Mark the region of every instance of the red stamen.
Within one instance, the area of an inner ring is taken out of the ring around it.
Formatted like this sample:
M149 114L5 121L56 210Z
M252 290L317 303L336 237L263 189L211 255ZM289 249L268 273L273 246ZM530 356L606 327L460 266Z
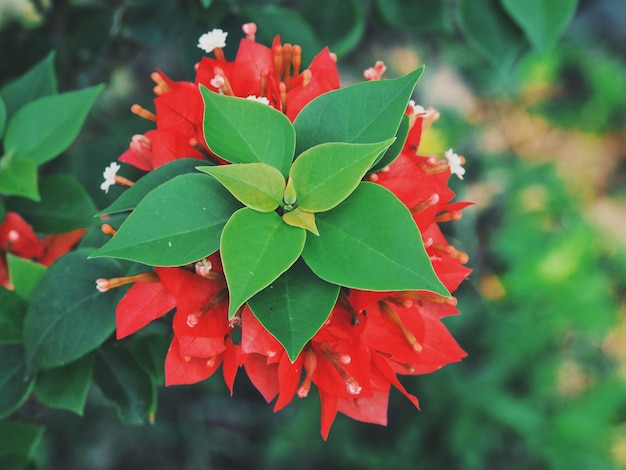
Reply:
M117 230L109 224L105 223L106 224L102 224L101 229L102 233L106 235L113 236L117 233Z
M131 106L131 112L136 115L150 121L156 122L157 118L155 114L148 110L147 110L138 104L135 104Z
M137 282L155 282L159 281L158 276L153 272L144 272L146 273L136 274L138 275L115 278L107 279L101 278L96 280L96 288L101 292L105 292L112 288L116 288L125 285Z
M425 210L435 205L439 202L440 198L437 193L433 193L426 199L417 203L417 204L410 209L411 213L414 214Z
M385 301L379 301L378 304L381 310L395 325L399 327L403 335L413 350L418 353L422 351L422 346L416 339L412 332L404 325L397 312Z

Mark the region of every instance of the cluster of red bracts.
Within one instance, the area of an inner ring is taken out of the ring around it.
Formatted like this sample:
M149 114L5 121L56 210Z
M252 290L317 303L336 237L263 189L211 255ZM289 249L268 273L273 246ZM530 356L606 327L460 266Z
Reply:
M242 366L250 380L268 402L275 400L274 411L284 408L295 395L306 398L313 383L318 388L321 404L321 434L325 438L338 411L360 421L386 424L389 392L392 384L418 407L417 399L406 391L396 376L429 373L464 357L464 352L441 322L442 317L457 314L456 300L425 292L369 292L343 289L330 317L293 363L277 340L265 330L248 307L244 306L232 320L228 320L228 294L218 252L196 266L162 268L133 278L135 282L117 307L117 336L121 339L174 309L172 342L166 357L165 372L167 385L194 383L209 378L221 365L225 382L232 393L236 373ZM154 74L156 115L137 106L133 111L156 122L156 129L143 136L135 136L128 151L119 159L147 171L178 158L188 157L211 158L202 138L202 103L197 85L201 83L217 92L244 97L263 97L293 120L303 106L320 94L338 87L339 79L333 56L326 49L316 56L309 68L300 72L298 46L281 45L277 37L271 49L243 38L234 62L205 58L198 64L196 82L172 82L161 73ZM417 151L423 127L432 113L418 111L412 105L407 109L412 127L402 154L389 168L367 177L392 191L412 212L437 275L451 293L471 272L464 265L468 256L448 244L438 226L439 222L457 219L466 203L450 203L454 195L447 185L451 170L445 159L418 156Z

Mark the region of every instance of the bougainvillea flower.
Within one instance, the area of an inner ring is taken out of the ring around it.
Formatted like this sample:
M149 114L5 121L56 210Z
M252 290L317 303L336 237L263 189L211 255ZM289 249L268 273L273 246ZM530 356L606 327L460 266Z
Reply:
M263 320L245 301L229 315L229 288L218 251L195 264L161 268L122 280L98 280L99 289L134 282L117 307L117 336L122 339L174 309L172 324L173 336L165 361L166 385L191 384L209 378L221 367L226 384L232 394L236 374L241 368L266 401L273 402L277 412L293 401L294 397L307 398L312 386L318 389L321 406L321 435L326 440L338 412L359 421L386 425L390 388L395 387L417 408L418 400L402 384L398 376L425 374L462 359L465 353L442 322L445 317L458 314L455 298L427 291L376 292L338 286L329 304L330 315L322 318L292 357ZM222 50L227 35L219 29L201 38L199 47L215 56L201 59L193 82L175 82L159 71L151 76L156 84L155 114L136 105L133 112L155 122L157 129L133 137L130 148L119 159L148 172L181 157L208 158L219 164L228 164L211 153L203 135L204 106L199 85L214 93L253 99L278 109L293 121L306 104L323 94L340 86L334 55L326 48L316 55L309 67L301 71L301 47L282 43L277 36L269 48L254 41L256 25L247 24L234 61L226 61ZM451 174L464 177L463 158L450 150L442 157L418 154L422 134L437 119L438 113L410 102L406 108L409 130L400 155L388 166L366 174L364 178L389 190L425 250L425 263L448 292L453 293L472 270L466 267L468 256L448 243L439 224L458 219L468 203L453 201L455 195L448 185ZM381 61L363 74L367 80L382 80L386 67ZM403 118L405 102L401 102L397 115ZM359 185L362 172L356 179Z
M6 254L10 253L16 256L37 262L45 266L49 266L58 258L69 251L82 237L87 230L79 229L60 234L48 235L40 239L29 224L18 214L12 212L7 212L3 221L0 225L0 285L12 290L7 264Z
M282 44L278 35L270 48L255 42L252 34L241 40L235 61L226 61L221 49L226 37L221 30L215 30L215 34L200 42L199 47L214 53L216 58L204 57L196 67L195 82L173 81L160 71L151 75L156 84L154 90L157 96L154 101L155 113L135 104L131 109L134 113L156 123L156 129L133 137L129 149L120 156L119 160L146 171L150 171L178 158L206 158L210 153L203 143L202 128L203 105L198 86L203 85L214 91L240 97L265 97L270 105L283 112L293 121L301 109L309 102L321 94L339 87L339 76L336 65L336 57L326 48L316 55L308 68L301 70L301 47L296 45Z

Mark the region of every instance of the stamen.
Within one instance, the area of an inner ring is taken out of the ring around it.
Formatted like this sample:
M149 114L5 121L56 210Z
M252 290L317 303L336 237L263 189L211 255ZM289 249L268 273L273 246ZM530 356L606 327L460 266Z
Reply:
M112 288L116 288L125 285L138 282L155 282L159 281L158 276L153 272L145 272L133 276L129 276L116 278L107 279L101 278L96 280L96 286L97 290L101 292L105 292Z
M312 78L312 73L309 69L305 69L302 73L302 87L304 87L308 85Z
M134 181L130 180L127 178L119 175L115 175L115 184L122 186L128 187L132 187L135 183Z
M461 251L458 251L455 247L451 245L447 245L439 243L433 243L432 245L434 249L444 253L451 257L456 259L462 264L466 264L469 260L469 256L465 253Z
M211 356L206 362L206 366L210 368L214 366L217 359L217 356Z
M289 87L290 74L290 70L292 58L292 45L288 43L283 45L283 58L282 62L283 66L283 80L286 86Z
M154 81L156 85L153 89L154 93L158 96L160 96L170 91L169 86L163 78L158 72L153 72L150 77Z
M410 209L411 213L414 214L425 210L435 205L440 201L440 197L437 193L433 193L426 199L417 203L417 204Z
M260 96L268 96L268 79L269 73L266 69L261 72L260 81Z
M227 78L224 73L223 69L220 67L214 67L214 78L209 83L216 88L225 95L234 96L232 89Z
M19 232L13 229L8 232L7 237L9 243L13 244L18 241L20 237Z
M195 273L203 277L207 277L208 278L212 273L212 265L211 261L207 258L205 258L195 263Z
M413 350L418 353L422 351L422 346L416 339L412 332L404 325L397 312L385 301L379 301L378 303L381 310L393 323L399 327L403 335Z
M458 302L456 298L452 296L450 297L445 297L437 294L421 291L399 291L395 293L396 296L417 301L428 301L441 304L446 304L450 306L456 306Z
M383 61L377 61L374 66L364 70L363 75L366 80L380 80L386 70L386 67Z
M227 288L224 288L211 297L208 302L201 307L193 313L188 314L186 321L186 324L191 328L195 327L199 322L202 317L211 309L224 302L228 299L228 292Z
M300 68L302 60L301 56L302 52L301 46L295 44L292 48L292 70L293 76L297 76L299 73Z
M275 78L278 83L281 78L281 73L283 69L283 48L281 45L277 45L273 48L274 62L274 66Z
M385 298L385 301L392 303L402 308L408 308L412 307L413 303L413 301L409 299L402 299L395 297L392 295Z
M212 50L215 57L218 61L225 61L225 56L223 50L223 48L216 48Z
M157 118L155 114L148 110L147 110L138 104L133 104L130 109L132 113L147 120L155 122L157 121Z
M359 394L362 388L354 378L343 366L349 364L351 361L351 357L346 354L337 352L333 350L326 344L321 344L320 349L324 355L335 368L345 382L348 393L355 395Z
M359 324L358 313L354 310L352 306L349 302L348 298L345 293L341 292L338 298L338 303L350 313L352 317L351 323L354 327Z
M440 214L435 217L435 222L440 223L458 220L462 218L462 212L458 210L453 210L455 211L450 211L444 212Z
M305 376L301 384L297 389L296 393L299 398L303 398L307 397L311 386L312 377L317 365L317 356L313 350L310 346L305 349L304 354L304 362Z
M246 35L246 39L253 41L255 41L255 34L257 30L257 26L255 23L251 22L252 23L247 23L242 25L242 30Z
M280 82L279 86L280 100L281 98L282 108L282 112L286 114L287 106L287 91L285 83L281 82Z
M102 233L106 235L113 236L117 233L117 231L114 227L107 223L103 224L102 223L101 229Z

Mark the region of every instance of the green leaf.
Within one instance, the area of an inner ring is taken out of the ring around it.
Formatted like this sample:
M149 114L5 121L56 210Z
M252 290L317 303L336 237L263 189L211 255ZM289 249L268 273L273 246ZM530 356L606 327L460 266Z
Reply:
M115 329L115 307L121 293L114 290L104 293L97 292L94 281L99 278L115 278L124 274L116 261L108 259L100 260L87 260L88 249L81 249L68 253L60 258L47 269L30 303L24 323L24 342L30 361L35 369L48 369L71 363L99 346Z
M248 163L227 165L198 167L197 169L214 177L236 198L247 207L262 212L270 212L275 210L282 202L283 193L285 188L285 179L277 169L265 163Z
M7 110L4 101L0 95L0 139L2 139L7 121Z
M15 293L23 299L27 301L31 299L36 289L39 282L46 271L46 267L36 262L7 253L7 262L10 279L15 288Z
M99 85L81 90L43 97L31 102L20 108L9 122L5 137L5 151L12 151L20 158L27 158L38 164L44 163L54 158L67 149L77 136L96 98L102 90L105 85Z
M37 182L38 172L36 163L29 160L16 158L14 153L10 152L0 158L0 194L25 197L38 202L40 199Z
M310 24L321 44L327 45L332 51L340 57L354 49L362 39L365 28L365 17L362 4L359 0L343 0L339 2L335 0L306 0L302 7L303 15Z
M147 194L162 184L182 174L195 173L197 165L203 161L195 158L183 158L172 161L149 172L136 181L134 185L124 190L116 200L105 209L96 214L98 216L114 214L134 210Z
M39 98L57 93L57 83L54 68L55 51L52 51L41 61L25 73L16 79L6 84L0 91L0 97L4 100L9 118L20 108L26 104Z
M105 397L114 402L117 407L119 417L124 423L134 425L143 424L147 419L151 420L156 410L156 391L149 376L136 361L131 352L120 343L106 344L97 351L94 375L95 381Z
M376 0L378 10L386 21L395 27L415 32L430 32L444 29L448 29L448 4L440 0L420 0L418 3L413 0Z
M76 361L64 366L42 371L38 373L34 392L38 400L43 404L52 408L67 410L82 416L84 409L93 374L94 356L90 354Z
M34 383L32 377L28 373L23 345L19 344L15 345L3 344L0 347L0 419L4 418L20 407L28 397L33 389Z
M396 135L396 139L382 156L379 161L374 164L370 171L375 172L381 170L392 163L400 154L406 142L409 130L409 117L405 114L402 118Z
M132 339L132 352L135 359L149 375L155 385L163 386L165 382L165 378L163 365L171 341L168 334L151 334L147 335L135 334Z
M224 271L228 285L230 298L229 307L229 318L233 317L240 306L275 280L294 263L302 251L306 237L305 230L285 224L276 212L261 213L248 208L242 208L233 215L224 228L220 248Z
M253 100L222 95L213 92L201 85L200 88L205 107L203 123L204 136L209 149L224 160L233 163L265 163L276 168L286 177L294 155L295 141L295 132L291 123L285 115L272 107Z
M2 446L0 446L0 468L11 470L20 470L26 468L27 461L32 459L36 449L40 442L44 433L44 427L36 425L17 422L2 422L0 425L0 442L2 442Z
M436 276L424 247L420 233L407 208L389 191L383 187L372 183L361 183L351 196L333 210L316 215L319 237L308 237L302 256L309 267L322 279L345 287L376 291L425 290L449 297L448 292Z
M0 344L16 344L22 342L22 329L27 306L26 302L14 292L0 286L0 304L2 307L0 310Z
M328 318L334 306L339 294L339 286L325 282L315 275L300 259L288 270L272 283L249 300L248 304L254 314L259 321L283 346L287 352L291 361L295 361L305 345L317 332Z
M500 0L504 8L521 28L534 49L540 52L545 52L553 47L574 15L579 0L529 0L525 1L513 0Z
M114 257L138 262L154 266L181 266L203 258L218 250L221 232L227 220L241 205L216 180L200 173L180 175L156 188L141 201L120 227L117 234L102 247L91 254L90 258L103 257Z
M379 155L389 147L394 139L389 139L383 142L368 144L358 144L337 142L317 145L303 152L294 163L291 168L289 177L296 194L296 203L301 209L311 212L320 212L327 211L336 206L351 194L358 185L360 181Z
M297 136L297 155L316 145L328 142L369 143L383 142L395 136L414 88L423 71L423 66L418 69L397 79L367 81L326 93L318 97L303 108L294 122Z
M304 211L299 207L297 207L289 212L285 212L282 217L284 222L289 225L302 228L308 230L314 234L319 235L316 225L315 220L315 214L311 212Z
M524 46L523 36L517 27L503 9L499 0L460 0L458 7L458 22L462 32L472 47L489 61L494 69L508 69L516 59Z
M46 234L63 233L74 229L89 227L93 222L93 214L96 210L96 206L80 183L74 178L68 175L59 174L46 177L41 179L39 185L39 191L42 201L38 203L20 198L12 198L7 201L7 207L12 211L20 213L33 227L36 232Z

